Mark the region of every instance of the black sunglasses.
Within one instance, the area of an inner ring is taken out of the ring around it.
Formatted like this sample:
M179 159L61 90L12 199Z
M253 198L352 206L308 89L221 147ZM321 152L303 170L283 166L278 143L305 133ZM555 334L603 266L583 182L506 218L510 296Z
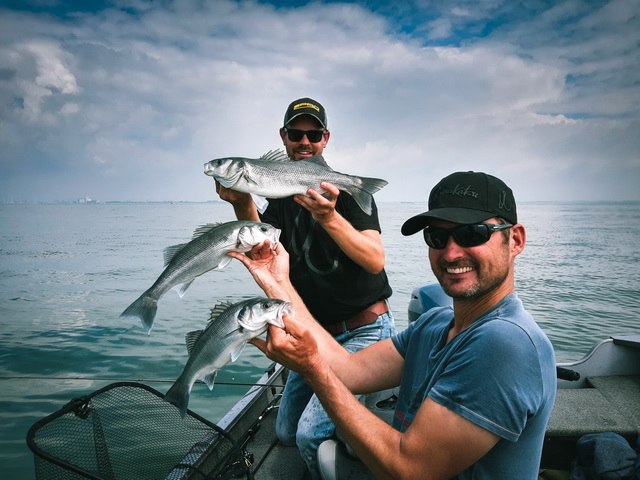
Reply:
M325 130L310 130L290 129L285 127L284 130L287 135L289 140L293 142L300 142L305 135L306 135L310 143L317 143L321 141L324 134L325 134Z
M490 238L493 233L513 227L513 224L499 224L479 223L481 224L462 225L452 228L443 228L428 226L423 230L424 239L428 246L435 249L444 249L450 236L451 234L460 247L471 247L480 245L486 243Z

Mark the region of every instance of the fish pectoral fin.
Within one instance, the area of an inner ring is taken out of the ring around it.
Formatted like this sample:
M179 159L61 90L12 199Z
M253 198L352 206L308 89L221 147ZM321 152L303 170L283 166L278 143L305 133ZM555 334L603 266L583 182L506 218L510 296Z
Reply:
M203 380L210 390L213 390L216 376L218 372L217 368L211 372L205 376L204 376L202 380Z
M173 287L177 292L180 298L182 298L191 284L192 284L193 280L191 280L178 285L177 285Z
M221 260L219 263L219 264L214 268L218 270L222 269L228 265L233 259L233 258L227 255L225 255Z
M246 345L246 343L241 343L243 344L238 345L231 354L231 362L235 362L239 357L244 349Z
M266 209L268 205L268 200L264 197L253 194L251 194L251 196L258 211L258 212L262 214Z

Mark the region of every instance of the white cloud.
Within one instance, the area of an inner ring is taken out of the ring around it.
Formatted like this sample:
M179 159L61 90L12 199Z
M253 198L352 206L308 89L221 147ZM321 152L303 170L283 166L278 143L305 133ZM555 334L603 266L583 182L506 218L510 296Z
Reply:
M300 8L279 9L264 3L223 1L210 2L137 2L137 16L115 9L75 15L76 21L58 21L55 17L6 11L0 17L0 102L1 163L7 175L0 185L3 194L19 197L22 189L31 189L29 159L45 160L61 178L40 184L40 198L72 198L86 194L94 198L200 200L212 199L210 183L202 174L203 162L222 155L257 156L280 145L277 133L287 103L300 96L313 96L326 105L333 136L325 155L339 171L388 178L391 184L379 193L382 200L424 200L424 186L457 169L475 169L507 174L528 199L640 199L637 191L639 147L637 134L639 101L637 30L640 9L615 0L595 11L584 1L565 1L537 15L514 18L479 37L485 21L509 16L514 8L500 2L483 2L481 9L466 1L424 21L431 27L422 39L418 24L413 36L393 31L394 19L380 16L361 5L312 3ZM457 43L431 45L430 39L446 39L463 31L467 24L471 34ZM561 177L579 177L580 185L559 187ZM605 173L617 187L599 188ZM603 161L616 167L603 173Z

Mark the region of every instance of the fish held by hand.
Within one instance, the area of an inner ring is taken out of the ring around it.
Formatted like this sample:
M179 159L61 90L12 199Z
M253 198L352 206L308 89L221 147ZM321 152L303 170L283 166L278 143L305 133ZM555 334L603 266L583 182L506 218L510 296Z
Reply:
M226 302L220 304L211 310L211 315L206 329L186 333L186 340L189 358L181 374L173 385L167 392L164 399L177 407L182 417L186 415L191 390L196 380L203 379L211 391L218 370L230 362L234 362L239 356L248 341L266 332L269 324L284 328L283 315L293 315L292 304L281 300L261 298L253 298L233 304Z

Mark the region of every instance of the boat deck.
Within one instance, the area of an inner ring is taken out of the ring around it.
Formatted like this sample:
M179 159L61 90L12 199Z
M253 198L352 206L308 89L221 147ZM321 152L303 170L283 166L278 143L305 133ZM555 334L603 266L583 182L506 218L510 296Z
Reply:
M305 480L309 478L305 464L300 455L297 446L288 447L284 445L275 438L275 421L278 410L272 409L263 418L259 429L248 443L245 448L253 454L253 472L255 480Z

